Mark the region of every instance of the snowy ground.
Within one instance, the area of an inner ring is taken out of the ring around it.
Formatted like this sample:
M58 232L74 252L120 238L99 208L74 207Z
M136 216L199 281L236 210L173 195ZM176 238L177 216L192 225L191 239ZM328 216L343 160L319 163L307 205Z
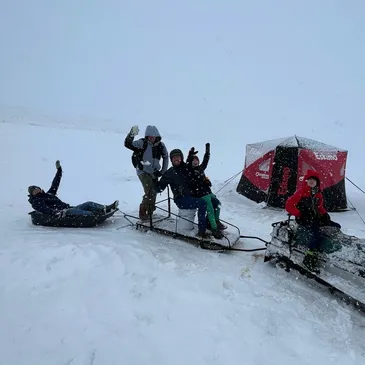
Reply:
M135 214L142 190L130 162L130 153L123 147L123 140L128 128L96 130L63 124L48 120L14 119L3 118L0 124L0 192L1 245L0 249L0 365L94 365L207 364L211 365L266 364L359 364L365 361L364 318L294 273L288 273L263 263L262 256L248 253L220 254L197 249L185 243L162 236L139 232L131 228L116 229L126 223L120 216L96 229L51 229L32 226L27 214L31 209L27 201L27 186L33 184L48 188L55 172L54 161L60 158L65 174L59 190L60 199L74 204L89 200L108 203L119 198L121 210ZM237 224L243 233L269 239L270 224L285 217L284 213L263 208L235 193L238 178L219 192L224 219ZM355 212L333 215L344 227L345 232L364 237L363 225ZM169 148L180 147L187 151L191 144L181 134L164 139ZM223 184L222 170L210 168L208 173L218 190ZM349 188L349 195L361 210L360 197L355 190Z

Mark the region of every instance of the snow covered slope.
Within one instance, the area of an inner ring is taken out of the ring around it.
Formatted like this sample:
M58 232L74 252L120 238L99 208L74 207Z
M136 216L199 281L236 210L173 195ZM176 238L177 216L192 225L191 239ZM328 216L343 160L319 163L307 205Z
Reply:
M58 194L64 201L75 203L90 200L110 202L119 197L122 211L135 212L141 196L141 188L129 161L129 153L123 146L123 136L117 133L60 128L54 123L39 125L29 124L25 123L0 123L0 168L2 172L0 206L1 237L0 274L0 327L1 364L81 364L208 364L279 364L361 363L365 356L362 335L365 323L362 317L293 273L289 274L264 263L261 255L237 253L227 255L203 251L185 243L165 237L138 232L131 228L116 229L126 223L120 216L101 227L96 229L51 229L32 226L28 217L27 186L34 183L48 188L55 171L53 162L60 157L65 173ZM235 182L222 189L219 197L223 203L222 213L225 219L237 224L245 234L254 234L267 239L271 230L270 223L283 217L284 213L263 209L235 193ZM354 221L354 212L341 216L340 222ZM210 169L209 173L214 182L215 171ZM174 145L175 141L166 140L167 145Z
M349 150L347 176L364 188L365 172L363 167L364 63L364 1L347 2L330 0L298 2L263 0L259 2L194 0L181 2L136 0L132 1L98 0L91 2L68 0L2 0L0 8L0 192L0 365L149 365L336 364L362 364L365 358L364 319L294 273L283 272L263 263L261 255L241 254L224 255L199 250L185 243L123 227L124 219L117 217L98 229L76 230L43 228L30 226L27 186L35 183L48 188L54 173L54 160L60 159L65 170L58 196L71 204L92 200L109 203L118 198L124 212L136 212L143 191L130 163L130 153L123 146L123 140L132 125L139 124L141 132L148 123L158 127L169 150L178 146L186 153L193 145L202 153L206 141L212 144L212 157L208 172L216 191L223 187L224 181L243 169L245 144L297 134ZM223 218L238 225L245 234L269 238L271 222L283 219L284 213L264 209L236 193L238 178L219 192ZM355 212L332 215L344 226L344 232L365 237L364 226ZM365 196L347 183L348 197L365 217Z

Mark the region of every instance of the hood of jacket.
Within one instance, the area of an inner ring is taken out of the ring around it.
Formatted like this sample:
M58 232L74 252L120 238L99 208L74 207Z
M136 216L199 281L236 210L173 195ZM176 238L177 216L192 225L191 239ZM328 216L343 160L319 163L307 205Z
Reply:
M308 185L306 184L306 180L310 179L308 178L313 178L317 181L317 185L320 192L322 190L321 187L321 181L318 172L317 172L313 170L308 170L304 176L303 183L303 189L308 189Z
M156 126L148 125L146 128L145 133L145 137L160 137L161 139L161 136Z

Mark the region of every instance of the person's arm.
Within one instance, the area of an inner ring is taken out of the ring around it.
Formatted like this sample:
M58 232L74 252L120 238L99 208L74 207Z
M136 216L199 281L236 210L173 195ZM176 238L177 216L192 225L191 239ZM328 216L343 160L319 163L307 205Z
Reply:
M154 187L156 191L156 192L160 193L166 189L167 185L171 183L171 174L170 170L167 170L161 177L159 181L155 181L154 183Z
M326 208L325 210L323 203L324 204L323 196L321 193L318 199L318 210L321 215L323 215L327 214Z
M189 151L188 156L186 161L186 165L189 170L191 170L193 167L192 162L193 164L193 159L194 155L195 155L199 152L194 150L196 149L193 146Z
M136 151L140 149L143 149L144 142L143 139L141 139L134 141L135 136L139 133L139 131L138 126L133 126L130 131L126 137L124 142L124 146L129 149L133 151Z
M200 166L200 170L203 171L207 168L209 162L210 156L210 143L206 143L206 148L203 160Z
M163 149L163 155L162 153L163 163L162 168L160 172L163 174L167 171L169 162L169 157L167 149L164 143L163 142L159 142L162 143Z
M50 189L46 192L53 195L56 195L61 181L62 175L62 168L58 159L56 162L56 165L57 171L53 180Z
M299 190L295 192L295 194L288 198L285 204L285 208L288 213L296 217L300 217L301 215L301 211L297 208L297 204L298 204L301 198L301 195Z

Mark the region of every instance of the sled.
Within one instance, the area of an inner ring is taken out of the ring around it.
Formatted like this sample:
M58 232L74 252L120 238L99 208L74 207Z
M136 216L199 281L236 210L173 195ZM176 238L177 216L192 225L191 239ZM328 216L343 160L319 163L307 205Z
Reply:
M264 262L270 261L278 264L288 271L294 269L303 275L319 283L347 303L352 305L360 311L365 313L365 240L344 234L339 228L326 226L321 228L321 233L325 237L321 244L319 252L320 272L318 273L309 270L303 263L305 253L308 248L301 243L301 234L295 221L290 220L290 216L287 221L276 222L272 224L273 229L271 235L271 240L267 246L265 254Z
M81 228L89 228L97 226L103 223L107 219L113 216L119 209L115 209L105 214L91 215L67 215L61 218L59 218L36 211L30 212L31 220L34 225L46 226L51 227L58 227Z
M172 237L194 245L195 246L204 249L212 250L220 252L235 251L242 251L249 252L265 250L267 248L256 248L248 249L242 248L242 239L249 239L258 240L266 244L269 243L258 237L241 235L240 229L236 226L228 222L221 219L220 221L226 225L226 229L222 232L224 236L222 239L217 239L210 235L210 237L204 238L197 237L198 229L198 223L191 221L176 214L171 211L171 203L174 200L170 197L168 189L168 196L167 198L156 203L156 210L152 216L146 221L139 220L139 217L131 214L123 213L124 217L129 223L130 226L134 226L138 230L155 232L159 234ZM186 220L192 223L194 227L192 230L180 230L177 223L178 219ZM167 208L160 207L163 202L167 202ZM209 229L207 229L207 233L209 234Z

